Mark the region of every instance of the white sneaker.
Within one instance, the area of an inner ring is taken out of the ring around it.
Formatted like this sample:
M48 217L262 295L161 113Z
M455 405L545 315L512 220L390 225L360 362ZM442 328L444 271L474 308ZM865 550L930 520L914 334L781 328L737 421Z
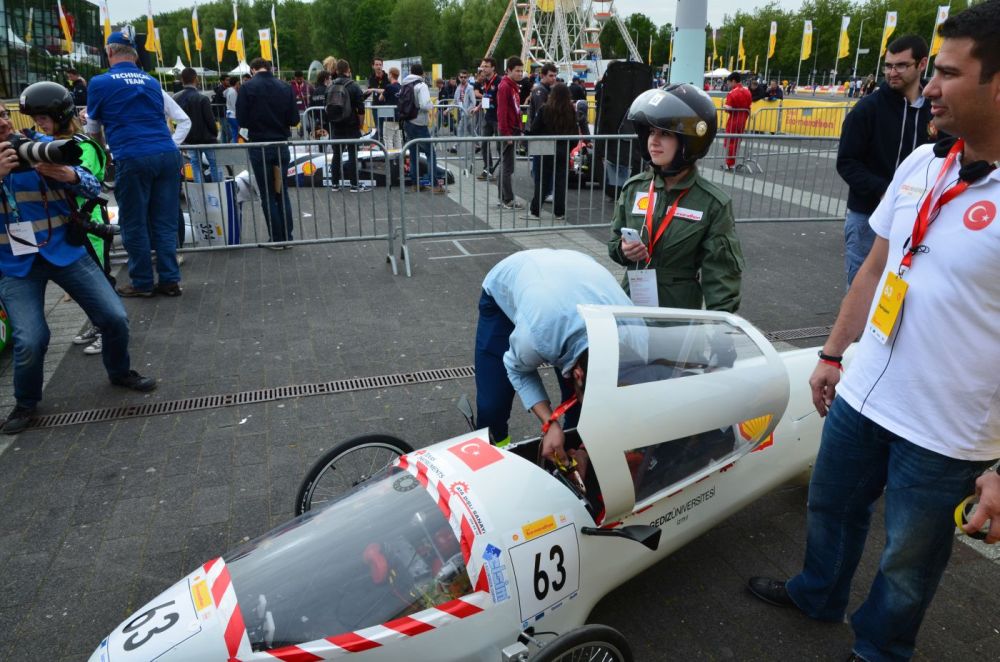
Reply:
M100 337L100 331L96 326L90 325L89 327L74 337L72 342L77 345L85 345L93 342Z
M544 199L544 203L553 203L554 201L554 194L550 193L550 194L546 195Z
M101 354L103 346L102 342L102 338L99 333L93 343L84 348L83 352L88 355L94 355Z
M502 203L501 206L502 209L507 209L518 210L524 208L524 204L516 199L508 203Z

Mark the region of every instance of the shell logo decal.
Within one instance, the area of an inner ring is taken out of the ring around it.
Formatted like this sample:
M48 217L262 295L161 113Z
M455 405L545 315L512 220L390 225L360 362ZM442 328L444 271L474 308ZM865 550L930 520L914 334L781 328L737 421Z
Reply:
M753 452L759 451L773 444L773 430L762 442L760 439L765 430L770 426L773 416L769 414L738 423L738 428L740 435L747 441L752 444L757 444Z
M697 123L695 129L697 136L701 137L707 134L708 128L707 123L703 120Z
M311 162L306 162L302 167L302 174L306 176L312 176L316 171L316 166Z

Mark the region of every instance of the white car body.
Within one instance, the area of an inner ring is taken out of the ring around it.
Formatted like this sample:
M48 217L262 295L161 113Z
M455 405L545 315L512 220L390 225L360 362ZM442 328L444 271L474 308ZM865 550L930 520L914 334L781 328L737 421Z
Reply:
M590 341L588 381L577 433L587 449L606 512L598 521L569 484L511 450L491 447L485 430L465 434L406 455L340 501L307 513L224 559L211 560L137 612L100 644L91 661L172 660L329 660L349 655L361 660L500 660L500 652L529 627L561 634L584 624L594 605L609 592L776 487L807 472L818 450L821 422L811 403L807 379L816 362L815 349L778 353L759 331L738 316L713 312L647 308L580 306ZM411 537L392 540L393 515L364 512L364 503L403 503L404 498L420 502L420 511L397 515L407 528L419 525L441 563L460 547L468 582L441 583L442 564L431 584L400 576L398 558L412 578L430 569L413 565L434 556ZM367 622L357 613L395 601L405 589L429 597L428 585L455 597L386 621ZM326 616L306 604L337 613L333 622L356 621L359 626L296 642L289 632ZM660 529L658 544L647 545L625 536L594 535L614 530L647 533ZM313 533L339 526L351 535L330 535L318 546ZM341 586L323 582L344 567ZM364 564L356 558L367 534L373 539L364 549ZM433 530L435 511L448 526ZM730 356L720 366L711 356ZM690 465L682 477L670 474Z

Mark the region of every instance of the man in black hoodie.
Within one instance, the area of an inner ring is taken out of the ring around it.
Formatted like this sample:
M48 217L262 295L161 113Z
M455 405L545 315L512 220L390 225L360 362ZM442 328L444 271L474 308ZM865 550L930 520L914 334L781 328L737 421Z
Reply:
M903 35L888 45L884 65L885 80L874 93L862 98L847 115L842 128L837 161L837 171L849 186L845 231L845 267L848 287L871 249L875 234L867 222L884 194L898 165L917 147L933 140L929 133L930 107L921 94L923 86L922 76L928 63L928 45L922 37L915 35Z

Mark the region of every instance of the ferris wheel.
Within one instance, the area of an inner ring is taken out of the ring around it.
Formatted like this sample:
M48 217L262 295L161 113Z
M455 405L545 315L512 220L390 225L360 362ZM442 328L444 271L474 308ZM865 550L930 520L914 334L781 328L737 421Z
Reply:
M642 60L629 33L614 8L614 0L534 0L524 1L510 0L487 52L487 57L492 56L503 32L510 21L515 20L521 40L521 59L525 61L526 69L532 63L552 62L564 70L569 69L581 73L588 71L602 58L600 35L606 24L614 23L622 36L633 60Z

